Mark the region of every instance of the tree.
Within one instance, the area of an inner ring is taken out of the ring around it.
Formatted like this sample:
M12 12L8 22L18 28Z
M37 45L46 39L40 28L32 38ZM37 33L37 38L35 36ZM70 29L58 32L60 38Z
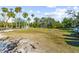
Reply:
M16 21L18 17L19 19L20 14L19 13L21 12L22 8L20 7L16 7L15 10L16 14L18 14L17 18L16 16ZM17 27L17 20L16 22L16 29ZM19 21L19 23L20 23L20 22Z
M36 15L32 14L31 14L32 18Z
M15 14L13 11L13 8L10 8L6 15L7 15L8 18L7 21L11 18L15 18L16 15ZM9 24L11 25L11 28L13 28L13 23Z
M55 21L55 24L54 22L53 27L59 29L59 28L63 28L62 22L61 24L59 21Z
M15 10L16 13L22 12L21 11L22 8L20 7L16 7Z
M7 15L9 18L11 17L15 18L15 16L14 12L8 12Z
M28 16L28 13L25 12L21 15L25 18L29 17Z
M53 28L53 25L55 27L54 23L55 25L56 21L55 22L54 18L49 17L47 18L46 19L47 28Z
M23 22L23 19L19 18L17 18L17 27L21 28L22 27L21 23Z
M2 16L4 17L5 24L6 22L7 24L6 13L8 12L8 8L3 7L2 9L1 7L3 14L2 12ZM8 27L6 26L8 25L4 24L4 27Z
M29 16L27 19L28 25L29 26L31 20Z
M16 16L14 12L9 12L7 13L8 19L12 18L16 18L14 17ZM13 29L13 25L12 23L12 27ZM7 19L7 21L8 21L8 20Z
M2 10L3 14L4 12L4 17L5 17L8 11L8 8L3 7ZM6 18L5 20L7 21ZM2 16L3 16L3 15L2 14Z
M4 13L8 12L8 8L3 7L2 10Z
M35 17L34 20L34 27L39 27L39 23L40 19L37 17Z
M6 20L2 19L3 27L5 27L5 21ZM0 16L5 17L5 14L3 13L0 14L2 15Z
M55 23L56 23L55 19L50 17L42 17L40 21L41 21L41 27L46 28L51 28L55 27Z
M54 24L57 23L55 24L59 23L55 21L54 18L47 17L43 17L41 18L35 17L34 20L33 24L32 22L31 25L33 27L37 27L48 28L52 28L56 26L56 27L58 26Z
M14 17L16 16L12 8L8 9L9 8L2 8L3 13L2 14L3 17L5 17L5 16L9 18L5 19L6 24L5 22L6 27L7 29L8 24L8 22L7 24L8 20L12 17L12 18L16 18Z
M39 22L39 18L37 17L35 17L34 20L37 24Z
M73 21L72 18L64 18L62 22L64 28L72 28Z
M26 19L28 17L28 13L25 12L21 15ZM29 19L28 18L28 20L29 20ZM26 25L25 24L25 26L26 26Z
M32 14L31 13L32 20L34 20L34 16L36 15Z

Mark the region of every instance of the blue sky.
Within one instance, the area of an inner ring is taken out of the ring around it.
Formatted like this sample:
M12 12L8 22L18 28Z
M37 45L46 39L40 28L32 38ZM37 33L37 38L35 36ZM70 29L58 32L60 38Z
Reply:
M47 16L54 18L59 21L63 21L61 20L65 17L68 17L66 13L64 13L68 10L74 10L79 11L79 6L21 6L22 8L22 12L26 12L30 15L33 13L34 15L35 13L35 16L39 17L43 17L44 16L49 17ZM0 6L0 11L1 13L1 8L4 7L11 8L15 8L17 6ZM30 17L30 16L29 16L29 17Z

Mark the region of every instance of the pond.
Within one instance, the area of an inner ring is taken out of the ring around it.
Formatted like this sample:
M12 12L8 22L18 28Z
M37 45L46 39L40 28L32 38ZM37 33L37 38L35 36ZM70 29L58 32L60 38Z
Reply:
M79 47L79 41L66 41L67 44L74 46Z
M0 44L0 53L10 53L12 49L13 50L17 45L18 44L8 41L9 40L2 41L1 39Z
M5 49L7 45L7 42L1 41L0 42L0 52L4 52Z

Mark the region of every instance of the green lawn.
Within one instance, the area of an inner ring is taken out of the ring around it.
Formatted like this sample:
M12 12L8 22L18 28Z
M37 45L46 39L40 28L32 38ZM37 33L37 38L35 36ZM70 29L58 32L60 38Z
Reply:
M6 35L10 37L20 37L29 39L35 42L38 42L39 44L39 49L45 50L45 52L79 52L79 48L68 44L64 41L66 41L65 37L66 38L68 37L64 35L66 35L72 33L67 30L51 29L37 28L30 28L26 30L21 29L17 30L16 30L12 32L8 32L3 34Z

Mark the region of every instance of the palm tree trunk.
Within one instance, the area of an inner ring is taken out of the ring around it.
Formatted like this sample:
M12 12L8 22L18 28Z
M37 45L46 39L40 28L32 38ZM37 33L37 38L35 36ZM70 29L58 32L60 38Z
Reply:
M16 23L16 29L17 27L17 21Z
M11 27L13 30L13 23L11 23Z
M9 16L8 19L6 21L6 26L5 24L7 30L8 26L8 21L10 18Z
M3 24L5 29L5 22Z
M20 20L19 22L19 29L20 27Z
M17 18L15 18L16 22L15 21L16 25L16 29L17 27Z

